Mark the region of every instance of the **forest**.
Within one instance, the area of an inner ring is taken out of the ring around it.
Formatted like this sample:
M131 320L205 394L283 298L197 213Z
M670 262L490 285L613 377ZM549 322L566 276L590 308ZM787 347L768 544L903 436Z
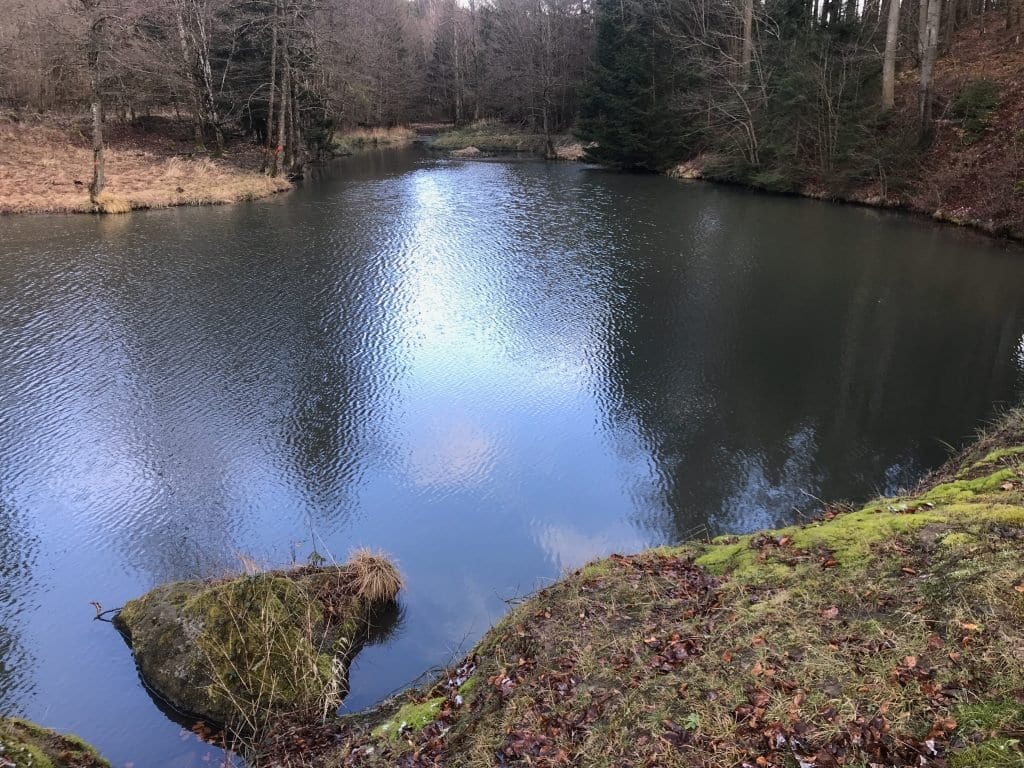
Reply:
M191 123L196 148L216 153L224 148L224 133L245 135L266 147L268 173L277 174L321 157L337 127L390 126L417 121L443 121L461 125L489 117L547 135L572 130L591 145L591 158L616 165L661 171L698 154L714 157L714 176L786 191L812 178L848 182L881 177L898 185L903 165L929 140L935 119L954 110L970 131L984 131L986 117L999 102L991 81L971 82L956 102L937 105L932 82L937 58L976 17L995 18L1008 30L1020 29L1022 0L599 0L38 0L16 0L0 20L0 106L27 112L93 112L95 152L101 153L104 121L137 121L151 115L174 115ZM901 117L895 83L908 77L914 81Z

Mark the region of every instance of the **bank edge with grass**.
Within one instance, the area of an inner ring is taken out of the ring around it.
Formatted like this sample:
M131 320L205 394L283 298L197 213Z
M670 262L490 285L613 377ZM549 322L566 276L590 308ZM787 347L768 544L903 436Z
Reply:
M857 506L830 506L814 522L742 536L730 536L597 560L529 598L489 631L471 653L429 686L409 691L364 714L324 720L286 711L269 718L260 741L251 741L251 762L263 766L608 766L676 766L708 768L878 768L1022 768L1024 755L1024 411L1018 410L906 495ZM18 721L0 719L1 756L16 767L101 768L107 765L86 745Z
M733 536L598 560L535 595L488 632L470 655L430 686L406 693L373 712L320 726L281 722L266 742L261 765L359 766L699 766L703 768L830 768L834 766L922 768L1021 768L1024 759L1024 413L1015 410L993 430L907 495L856 507L830 506L816 522L744 536Z
M0 765L4 768L110 768L109 763L101 758L91 746L74 736L61 734L21 719L0 717Z

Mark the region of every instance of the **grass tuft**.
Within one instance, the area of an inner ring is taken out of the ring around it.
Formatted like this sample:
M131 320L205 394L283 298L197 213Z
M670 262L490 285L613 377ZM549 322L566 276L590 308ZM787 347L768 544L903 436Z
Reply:
M351 583L355 594L371 603L385 603L394 601L404 585L403 579L396 567L384 553L372 551L368 549L359 549L352 553L347 565L351 572Z

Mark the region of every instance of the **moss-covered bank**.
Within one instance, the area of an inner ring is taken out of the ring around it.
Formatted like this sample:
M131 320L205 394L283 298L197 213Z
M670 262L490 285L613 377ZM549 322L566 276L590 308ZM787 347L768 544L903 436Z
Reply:
M313 729L281 731L267 746L267 763L286 764L298 744L314 750L305 764L321 766L671 766L791 768L869 767L1010 768L1024 765L1024 413L1009 414L1001 427L904 497L878 500L857 509L827 509L818 522L772 531L598 560L537 594L490 631L460 666L426 689L408 693L373 713Z
M268 723L282 717L305 722L325 719L336 710L347 689L348 664L370 635L375 617L394 601L402 582L395 568L385 559L363 551L343 566L305 567L256 573L234 578L168 583L126 604L114 620L131 645L142 676L153 691L179 712L199 716L247 737L264 733Z
M98 756L95 750L77 737L59 734L23 720L8 718L0 718L0 768L110 768L109 763Z

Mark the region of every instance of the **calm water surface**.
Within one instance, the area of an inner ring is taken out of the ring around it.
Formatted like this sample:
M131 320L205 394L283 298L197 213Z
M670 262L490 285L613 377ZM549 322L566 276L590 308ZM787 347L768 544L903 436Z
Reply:
M215 756L161 712L139 684L129 651L110 625L94 621L90 600L112 608L161 581L223 572L244 552L272 564L369 545L393 553L408 578L402 621L389 641L363 651L353 671L349 710L363 707L468 649L516 597L599 555L693 536L784 523L814 510L813 497L855 499L896 490L935 465L1000 406L1024 396L1024 253L965 233L877 212L562 164L447 161L394 152L354 159L290 196L236 207L154 212L120 218L46 217L0 219L0 708L88 738L117 765L194 767Z

